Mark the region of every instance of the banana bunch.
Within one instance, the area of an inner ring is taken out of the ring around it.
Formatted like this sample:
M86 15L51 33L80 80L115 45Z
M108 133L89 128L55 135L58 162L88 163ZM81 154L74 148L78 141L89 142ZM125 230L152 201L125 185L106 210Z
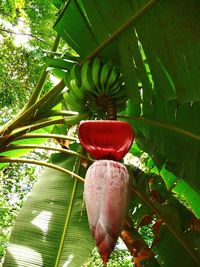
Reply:
M70 72L66 75L65 79L65 83L68 89L64 93L65 103L68 109L80 112L81 113L88 113L89 117L98 118L102 118L104 119L108 109L111 102L113 103L117 111L123 111L126 107L126 103L128 98L125 91L124 86L122 75L118 69L110 62L104 64L99 58L95 58L93 61L89 61L85 62L81 69L78 65L74 65Z

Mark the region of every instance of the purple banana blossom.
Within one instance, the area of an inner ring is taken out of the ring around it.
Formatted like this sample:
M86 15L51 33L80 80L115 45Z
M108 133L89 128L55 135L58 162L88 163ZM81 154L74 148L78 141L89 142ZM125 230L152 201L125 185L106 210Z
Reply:
M127 170L125 166L118 162L110 160L98 160L91 165L87 171L85 179L85 198L86 206L90 228L103 261L105 263L107 262L110 255L114 248L123 225L124 219L126 214L128 198L129 180L129 175Z

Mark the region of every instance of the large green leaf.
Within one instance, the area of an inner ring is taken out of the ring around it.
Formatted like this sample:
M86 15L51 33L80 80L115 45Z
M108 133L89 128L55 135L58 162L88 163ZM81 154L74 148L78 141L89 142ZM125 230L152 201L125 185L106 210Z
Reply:
M199 192L199 180L197 176L200 171L198 160L200 153L200 126L199 122L200 108L200 90L197 89L199 80L196 73L198 61L192 59L200 52L200 47L197 43L198 33L200 29L198 22L198 14L197 10L200 10L199 1L194 1L188 5L188 1L177 1L176 3L169 1L157 3L147 14L139 19L135 25L139 40L144 50L139 51L145 53L146 59L149 66L154 84L152 91L153 96L152 100L148 100L146 87L143 88L143 102L141 108L141 115L145 118L151 120L152 124L140 121L132 121L134 127L138 138L138 142L143 149L150 154L160 168L165 162L167 168L179 177L184 179ZM196 25L192 29L184 25ZM156 122L161 122L164 127L160 125L156 126ZM181 134L175 128L183 130ZM193 134L197 136L197 139L191 137ZM184 135L183 131L187 131L188 135ZM174 6L178 4L178 9Z
M200 110L200 99L199 80L197 73L200 58L194 60L200 51L200 29L198 16L200 9L200 4L198 0L190 2L180 0L176 2L170 1L149 1L143 0L133 1L129 0L122 4L119 0L106 1L72 0L68 4L55 25L55 29L61 34L65 41L71 45L79 54L81 58L99 55L106 59L110 59L119 64L124 75L125 84L130 100L128 110L130 116L140 116L147 120L137 120L133 118L129 120L133 126L138 144L144 151L149 153L159 168L165 164L167 169L191 185L199 194L200 182L197 178L200 171L198 160L200 156L200 126L199 122Z
M57 25L56 29L58 30L60 34L75 51L80 55L85 55L95 48L97 44L94 36L91 34L89 24L86 17L83 15L83 11L79 6L76 1L68 1L68 3L63 11L56 24ZM73 34L78 31L79 34ZM80 39L82 42L81 46L80 44ZM65 13L65 10L67 10L67 13ZM66 23L67 20L67 25Z
M83 184L70 176L54 170L46 169L42 175L35 184L30 196L24 205L18 217L12 233L4 266L18 266L22 267L29 266L81 266L91 252L94 246L88 224L85 209L83 206ZM62 154L54 154L51 162L75 172L84 175L85 169L76 157L68 157Z
M195 56L200 53L199 32L200 32L199 17L200 4L198 0L191 1L189 2L185 0L180 0L176 1L160 1L144 16L136 22L136 28L147 58L149 63L156 89L164 99L173 99L177 98L181 102L200 101L200 91L197 89L200 85L200 81L196 72L200 63L200 58ZM174 89L169 89L170 85L174 85ZM172 93L175 88L176 92Z

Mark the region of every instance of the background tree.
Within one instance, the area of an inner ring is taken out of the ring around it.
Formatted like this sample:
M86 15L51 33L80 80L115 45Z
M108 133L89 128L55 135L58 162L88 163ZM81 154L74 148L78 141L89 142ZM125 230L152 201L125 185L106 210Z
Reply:
M24 106L35 86L46 63L45 51L50 49L52 45L55 33L52 29L53 23L52 17L55 17L57 10L54 6L51 1L5 1L0 4L1 15L0 18L0 29L1 43L0 60L1 64L0 79L0 97L1 101L0 106L2 110L12 108L15 113ZM45 92L52 86L52 82L49 79L45 85Z
M8 121L22 108L28 100L37 82L46 63L45 51L51 47L55 33L52 29L53 22L52 17L54 17L57 11L51 1L42 1L38 2L32 1L4 1L0 3L0 47L0 108L1 112L0 117L0 125L4 125ZM0 265L1 265L12 226L25 198L32 187L32 185L38 176L40 168L35 169L34 166L19 164L11 164L1 170L0 186L1 190L0 197L0 205L1 209L0 218L0 230L1 234L0 241ZM30 154L29 158L42 159L47 157L45 153ZM50 78L45 84L44 91L48 91L52 85ZM37 32L41 30L41 35Z

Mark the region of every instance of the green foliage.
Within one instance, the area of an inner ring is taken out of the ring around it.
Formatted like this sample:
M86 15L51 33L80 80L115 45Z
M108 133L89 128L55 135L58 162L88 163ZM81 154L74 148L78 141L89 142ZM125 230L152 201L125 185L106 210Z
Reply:
M9 120L25 105L38 81L41 72L45 64L43 48L40 41L33 41L27 45L24 46L15 44L15 37L20 35L14 34L10 35L5 31L18 32L21 30L9 28L14 26L17 27L19 21L22 20L27 30L31 24L31 20L28 20L25 11L25 1L0 1L0 11L1 9L0 22L0 47L1 45L0 54L0 125L4 125ZM0 186L1 190L0 201L0 230L1 234L0 241L0 257L2 261L4 255L11 229L11 228L18 213L39 172L32 166L12 164L1 170ZM42 10L49 14L51 11L51 16L53 16L54 8L50 5L46 4ZM44 87L44 92L48 91L52 84L48 79ZM51 28L46 27L45 31L47 35L41 37L44 41L48 36L48 32L52 33ZM21 155L25 152L16 151L9 154L15 156ZM46 156L36 156L35 153L34 159L41 159ZM48 19L46 25L54 22ZM27 5L29 5L31 1L27 1ZM50 38L50 45L52 42L52 38ZM37 24L34 29L37 31ZM38 13L38 18L42 16ZM8 19L12 24L8 24ZM45 49L49 48L46 44ZM41 30L42 23L39 26ZM44 138L43 140L38 143L44 142ZM44 8L48 9L46 12ZM37 138L36 143L39 141Z
M120 266L125 267L131 267L133 266L132 259L129 253L126 249L121 249L117 248L119 249L115 249L112 253L109 261L107 265L109 267L116 267ZM104 266L98 252L96 248L92 251L92 253L90 257L87 261L88 262L84 263L83 267L97 267Z
M24 2L23 0L18 1L14 0L4 0L6 1L1 1L0 4L1 9L5 15L7 15L9 20L13 21L16 17L17 15L17 11L20 11L23 6Z
M136 179L136 189L134 191L137 193L133 199L130 205L132 212L132 216L133 224L138 228L140 233L143 234L146 241L152 248L155 254L157 255L160 263L163 259L167 267L170 261L172 266L173 257L178 254L182 254L183 261L181 266L188 266L189 262L193 262L194 266L196 266L191 257L191 249L198 244L199 234L190 230L193 215L180 203L168 191L161 177L153 173L146 174L135 168L133 172ZM170 260L166 258L168 257L166 250L169 244L174 244L173 251L170 252ZM149 243L150 240L153 244ZM139 193L136 192L138 189ZM146 231L144 231L146 227Z
M32 45L37 46L39 45L40 48L48 48L48 49L52 46L55 35L55 33L52 29L53 24L56 16L57 10L53 5L51 0L26 0L24 9L29 19L30 25L31 30L32 34L40 37L44 40L46 44L40 43L40 45L37 39L32 40Z
M2 36L1 44L0 59L0 108L6 113L9 108L15 113L25 105L38 81L40 74L46 63L45 55L43 49L48 50L52 45L55 34L51 29L53 24L52 18L54 17L57 11L51 3L51 1L24 1L8 0L0 3L0 10L2 10L0 18L0 36ZM29 39L24 46L15 43L17 35L23 37L23 35ZM44 87L44 92L48 91L52 84L49 79ZM25 31L19 27L20 23L25 27ZM13 23L11 24L7 23L9 19ZM16 30L12 30L14 26ZM9 115L6 119L10 119ZM3 124L4 120L0 123Z
M34 51L28 51L23 47L16 47L13 43L13 39L9 38L5 38L1 44L2 46L0 52L0 107L2 110L5 106L8 108L14 108L15 113L17 109L21 109L27 101L31 94L34 87L35 87L36 83L39 78L40 73L42 69L39 65L41 64L42 60L42 56ZM16 107L16 103L18 104Z
M21 19L30 26L32 34L42 38L46 43L52 44L52 36L54 36L54 32L52 30L53 22L52 18L54 18L58 10L53 5L51 0L43 0L45 1L39 0L6 0L0 2L1 17L7 19L14 24L17 24L18 20ZM39 45L39 44L36 40L35 45Z
M59 9L61 9L62 6L64 6L65 2L64 0L52 0L52 3Z

